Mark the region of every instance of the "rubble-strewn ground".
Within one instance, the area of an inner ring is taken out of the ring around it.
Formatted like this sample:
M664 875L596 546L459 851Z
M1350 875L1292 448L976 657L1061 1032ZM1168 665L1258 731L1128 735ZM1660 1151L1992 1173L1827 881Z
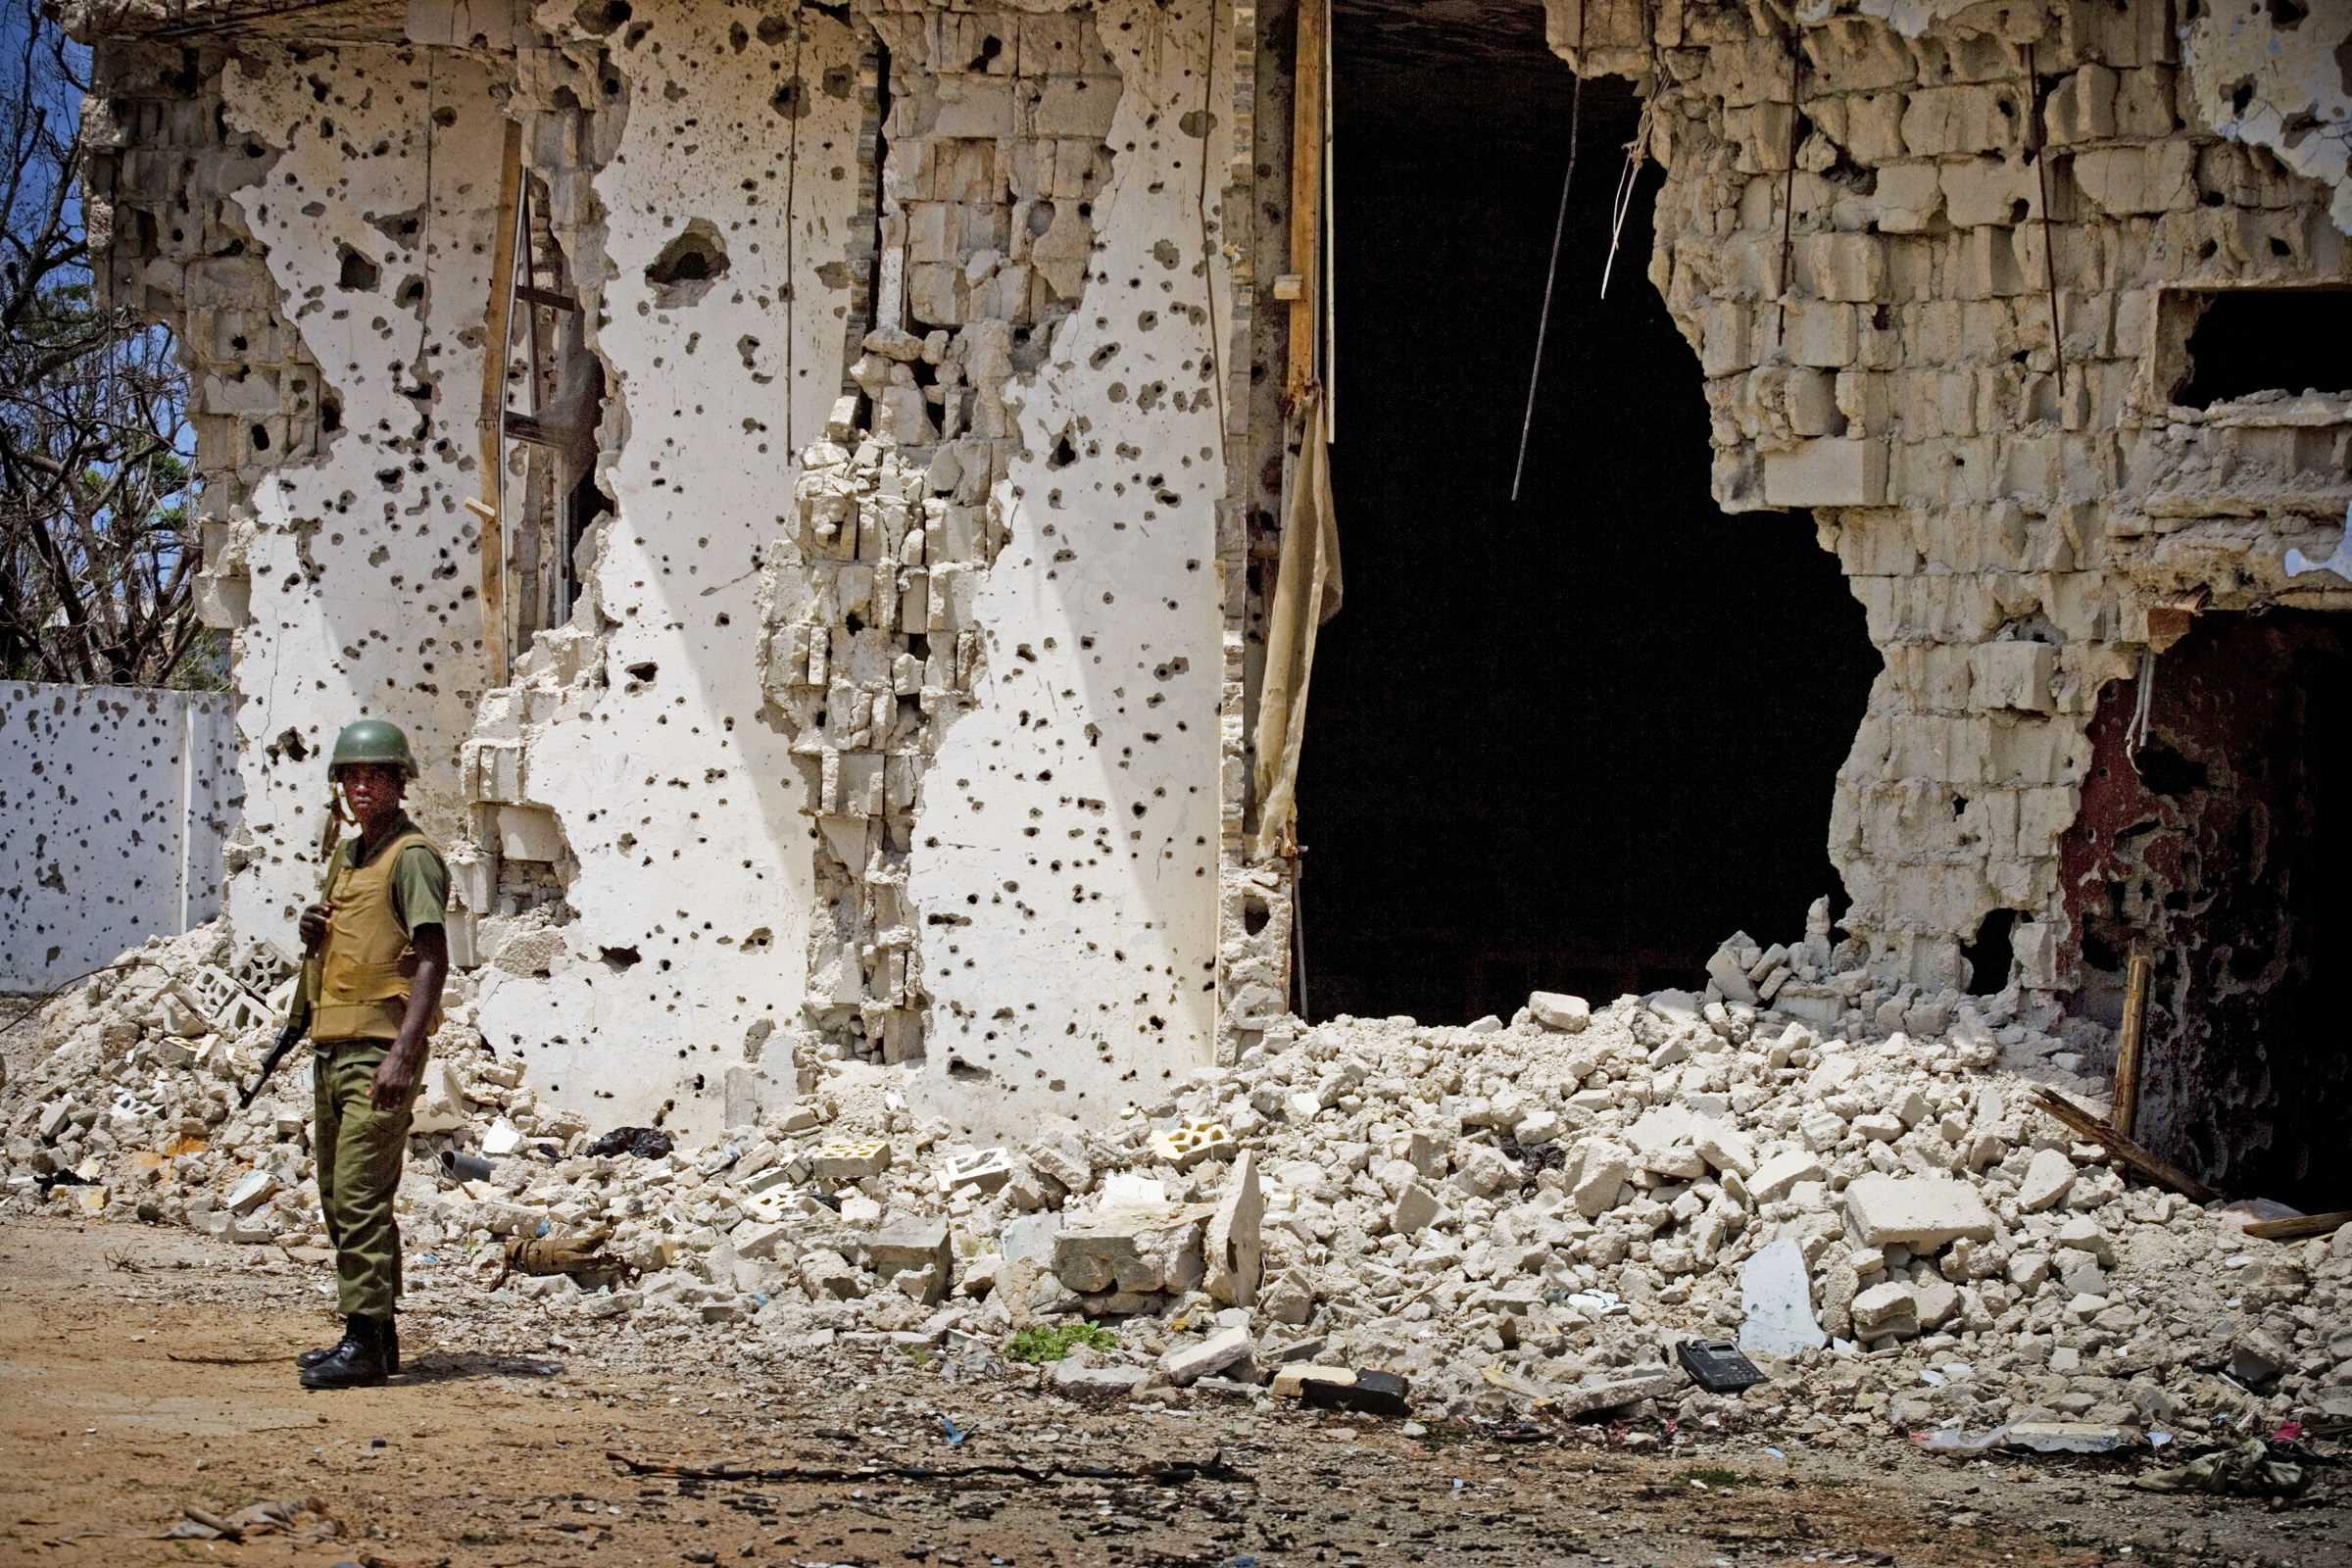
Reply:
M707 1141L640 1153L591 1152L592 1134L567 1107L541 1102L524 1054L490 1052L460 990L438 1039L401 1204L412 1356L437 1340L469 1355L554 1355L567 1371L535 1381L476 1361L424 1362L564 1408L590 1387L653 1393L655 1414L741 1410L821 1389L927 1453L936 1410L977 1411L985 1429L955 1455L1099 1454L1178 1435L1290 1476L1310 1428L1277 1375L1290 1363L1381 1369L1409 1378L1412 1424L1370 1424L1358 1442L1402 1456L1467 1434L1589 1433L1598 1453L1642 1464L1607 1483L1630 1511L1665 1445L1750 1479L1793 1464L1805 1508L1781 1498L1739 1529L1815 1519L1814 1476L1922 1464L1911 1442L2072 1422L2126 1454L2112 1459L2003 1461L1801 1539L1841 1547L1911 1538L1905 1521L1942 1495L1959 1545L2025 1476L2063 1473L2082 1495L2204 1446L2300 1433L2329 1496L2352 1394L2352 1230L2289 1243L2248 1238L2243 1214L2128 1182L2097 1147L2078 1144L2034 1104L2037 1084L2097 1105L2099 1041L2026 999L1886 992L1832 948L1825 912L1795 950L1743 939L1716 955L1705 993L1661 992L1597 1008L1541 994L1509 1024L1286 1020L1233 1065L1141 1089L1100 1127L1062 1124L1016 1148L975 1148L960 1128L916 1119L884 1070L860 1061L808 1061L797 1102L744 1114ZM270 1033L218 968L227 942L217 927L153 944L7 1041L5 1216L103 1220L119 1249L218 1238L239 1281L323 1292L300 1059L249 1112L234 1106ZM1735 1397L1701 1392L1674 1362L1678 1342L1743 1337L1780 1318L1787 1341L1751 1346L1767 1380ZM647 1446L735 1452L729 1441L788 1453L840 1413L739 1416L743 1429L670 1429ZM1107 1324L1106 1339L1041 1375L1001 1359L1016 1334ZM593 1267L530 1278L502 1273L510 1247L541 1237L602 1250ZM1145 1493L1088 1494L1086 1509L1145 1518ZM2088 1505L2037 1496L2022 1517L2039 1528ZM323 1321L264 1343L272 1356L324 1335ZM440 1156L494 1155L486 1177L445 1171ZM1035 1382L1048 1401L1004 1420Z
M298 1561L390 1565L572 1563L1095 1565L1455 1562L1699 1565L1823 1561L2071 1566L2136 1561L2316 1565L2352 1561L2352 1527L2334 1475L2291 1507L2130 1492L2131 1460L1936 1460L1890 1442L1856 1449L1634 1424L1507 1444L1445 1422L1410 1440L1398 1423L1241 1406L1220 1396L1173 1394L1140 1406L1075 1403L1021 1367L964 1377L889 1348L841 1347L821 1359L744 1352L669 1356L464 1284L419 1290L402 1323L412 1373L383 1390L319 1395L296 1389L289 1356L331 1332L324 1269L169 1227L0 1220L1 1560L57 1564ZM1240 1475L1162 1486L1119 1479L688 1483L629 1474L606 1455L770 1466L1060 1464L1148 1472L1152 1463L1223 1459ZM295 1530L234 1542L157 1539L192 1504L220 1517L273 1497L302 1500ZM971 1435L951 1446L940 1415Z

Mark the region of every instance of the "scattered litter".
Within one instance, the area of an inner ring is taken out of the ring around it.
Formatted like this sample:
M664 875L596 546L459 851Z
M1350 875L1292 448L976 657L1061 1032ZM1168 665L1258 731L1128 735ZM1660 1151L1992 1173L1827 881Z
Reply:
M2132 1484L2138 1489L2155 1492L2191 1492L2264 1497L2296 1497L2308 1489L2314 1480L2310 1467L2278 1446L2253 1437L2240 1444L2216 1448L2193 1457L2182 1466L2140 1474Z
M627 1155L650 1160L664 1157L672 1152L673 1145L667 1135L655 1128L624 1126L613 1129L591 1142L581 1152L592 1157L612 1157Z
M1766 1381L1764 1374L1729 1341L1683 1341L1676 1346L1677 1357L1697 1383L1710 1394L1733 1394Z

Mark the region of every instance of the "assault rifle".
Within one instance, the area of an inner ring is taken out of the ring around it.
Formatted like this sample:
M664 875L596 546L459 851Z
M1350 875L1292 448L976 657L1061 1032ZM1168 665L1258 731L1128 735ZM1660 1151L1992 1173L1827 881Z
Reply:
M284 1024L252 1084L240 1094L240 1109L248 1108L276 1068L307 1033L311 1025L322 975L323 940L316 951L306 951ZM330 864L340 841L340 825L343 817L340 800L331 783L328 807L318 845L321 866Z

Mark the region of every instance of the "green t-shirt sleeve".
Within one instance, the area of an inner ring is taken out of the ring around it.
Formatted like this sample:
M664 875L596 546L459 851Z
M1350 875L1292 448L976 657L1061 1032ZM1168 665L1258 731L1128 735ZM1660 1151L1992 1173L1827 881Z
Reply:
M446 925L449 876L445 863L431 848L417 843L403 850L394 867L392 880L396 906L404 928L412 932L422 925Z

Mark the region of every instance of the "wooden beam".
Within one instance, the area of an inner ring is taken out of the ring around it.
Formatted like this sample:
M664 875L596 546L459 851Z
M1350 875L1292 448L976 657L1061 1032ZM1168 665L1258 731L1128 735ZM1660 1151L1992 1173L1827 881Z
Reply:
M2134 1134L2142 1048L2149 994L2151 960L2145 956L2134 952L2129 959L2127 999L2119 1035L2114 1083L2112 1121L2116 1130L2128 1138Z
M485 671L489 688L505 686L509 672L505 581L504 504L505 378L515 283L514 277L520 188L521 125L511 119L506 122L497 226L486 314L480 423L481 505L468 507L480 517L480 591Z
M2103 1147L2110 1155L2138 1171L2146 1179L2187 1197L2200 1204L2217 1200L2221 1195L2165 1161L2091 1113L2049 1089L2037 1089L2037 1106L2067 1128Z
M1290 273L1298 277L1302 285L1291 306L1286 399L1296 407L1317 374L1318 311L1323 271L1320 251L1323 172L1325 56L1329 0L1297 0L1297 41L1294 70L1294 118L1292 153Z
M2330 1234L2348 1224L2352 1224L2352 1211L2336 1211L2323 1214L2300 1216L2249 1224L2243 1227L2244 1234L2260 1239L2273 1240L2289 1240Z

